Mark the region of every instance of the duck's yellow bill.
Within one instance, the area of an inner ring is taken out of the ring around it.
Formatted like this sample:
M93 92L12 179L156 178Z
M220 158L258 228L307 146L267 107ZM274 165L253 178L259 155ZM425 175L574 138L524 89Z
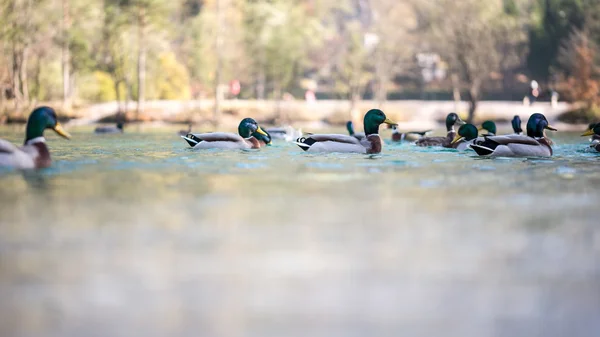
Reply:
M71 139L71 135L66 131L65 131L60 123L57 123L55 127L53 129L57 134L67 139Z
M456 135L452 141L451 144L452 145L462 140L463 139L465 138L459 135Z
M591 136L595 134L593 130L591 129L588 130L580 136L583 136L581 137L586 136Z
M397 123L393 121L388 118L387 117L384 121L384 123L391 125L397 125Z
M557 129L550 125L548 125L544 128L552 131L558 131Z
M260 134L267 136L269 135L263 130L259 127L258 127L256 131Z
M481 127L477 129L479 130L477 131L481 132L485 130L483 127Z

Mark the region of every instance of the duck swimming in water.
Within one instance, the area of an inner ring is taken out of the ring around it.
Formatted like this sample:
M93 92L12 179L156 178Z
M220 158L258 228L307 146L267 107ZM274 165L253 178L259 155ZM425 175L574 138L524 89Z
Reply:
M416 141L424 137L426 134L431 132L433 130L419 131L413 131L405 132L403 133L398 130L398 126L393 124L392 129L392 141L396 142L409 141Z
M452 148L454 148L460 151L464 151L470 149L470 146L482 138L478 138L478 129L474 125L470 124L463 124L458 130L457 134L451 143Z
M422 147L435 146L441 146L449 148L451 147L451 143L456 136L456 132L454 128L455 124L461 125L465 124L456 113L451 113L446 116L446 121L447 137L422 137L421 139L417 140L415 144Z
M382 152L383 142L379 134L379 126L384 123L392 125L396 123L387 118L383 111L376 109L372 109L366 113L363 120L365 133L365 138L361 140L349 135L333 134L321 134L311 135L307 137L298 138L295 143L306 152L348 152L374 154Z
M599 152L600 152L600 123L591 123L588 130L581 136L592 136L592 140L590 144L590 147L594 149Z
M485 136L483 142L478 142L478 144L472 144L471 147L480 156L522 157L548 157L552 156L553 152L551 145L551 140L545 136L545 130L551 130L556 131L556 129L549 124L545 116L536 112L529 119L527 126L527 135Z
M22 147L17 147L5 140L0 140L0 167L9 167L19 169L36 169L49 167L51 163L50 153L44 137L44 130L51 129L64 138L70 139L70 134L65 131L57 120L56 112L52 108L43 106L35 109L30 115L27 122L25 142Z
M111 126L100 126L98 127L93 131L97 134L110 134L123 133L123 129L124 125L122 122L118 122L115 127Z
M253 134L257 133L263 136L269 136L266 132L262 130L256 121L251 118L245 118L240 123L238 127L238 134L218 132L197 134L190 133L182 137L191 146L195 149L250 149L257 149L261 147L260 140L254 137Z

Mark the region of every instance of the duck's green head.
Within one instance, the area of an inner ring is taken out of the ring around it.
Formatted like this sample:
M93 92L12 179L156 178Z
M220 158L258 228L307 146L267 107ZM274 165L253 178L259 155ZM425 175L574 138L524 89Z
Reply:
M478 131L482 131L484 130L488 131L489 134L496 134L496 123L490 120L486 120L488 121L483 122L481 128L480 127Z
M353 123L352 121L348 121L346 124L347 132L348 130L349 135L354 135L355 133Z
M258 124L254 119L250 118L244 118L240 123L238 127L238 134L244 138L248 138L251 137L254 132L258 133L264 136L268 135L260 128Z
M600 123L596 123L596 124L593 123L589 125L589 129L581 136L586 136L599 135L600 137Z
M35 138L42 137L45 129L51 129L61 136L67 139L71 138L70 134L64 130L57 120L57 116L55 110L49 107L43 106L33 110L27 122L25 143Z
M258 128L253 134L252 132L252 137L256 138L257 140L262 141L267 145L272 145L272 139L269 133L265 130L260 129L266 134L262 134L258 132Z
M387 117L380 109L371 109L365 114L364 119L364 124L365 134L368 135L374 134L378 134L379 130L379 126L384 123L391 125L397 124L389 119Z
M540 138L544 137L544 130L549 129L547 130L557 131L557 129L551 126L544 115L539 113L534 113L529 119L527 125L527 134L529 137Z
M514 132L518 134L523 132L523 131L521 127L521 122L522 124L520 117L517 115L515 115L512 120L511 123L512 127Z
M470 141L477 138L478 136L478 130L474 125L470 124L463 124L458 130L457 134L451 143L452 144L454 144L458 142L463 140Z
M446 123L447 131L450 131L453 127L456 124L460 125L464 125L466 123L455 113L449 113L446 118Z

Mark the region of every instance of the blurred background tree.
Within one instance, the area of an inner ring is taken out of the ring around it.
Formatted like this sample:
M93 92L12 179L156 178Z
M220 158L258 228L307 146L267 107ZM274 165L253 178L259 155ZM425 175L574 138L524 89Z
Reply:
M117 100L120 111L130 110L129 102L137 100L137 112L143 112L145 99L215 99L215 121L220 113L219 101L228 95L228 83L239 80L241 87L240 98L281 100L282 96L302 98L307 90L316 91L318 98L348 99L354 108L360 99L374 99L381 105L388 99L449 99L461 96L470 101L469 118L474 119L479 99L519 100L525 95L530 80L537 80L543 88L558 90L565 99L584 102L591 110L598 98L592 87L598 76L596 72L600 56L600 1L594 0L422 0L36 0L0 0L0 109L23 109L39 101L62 101L65 109L91 102Z

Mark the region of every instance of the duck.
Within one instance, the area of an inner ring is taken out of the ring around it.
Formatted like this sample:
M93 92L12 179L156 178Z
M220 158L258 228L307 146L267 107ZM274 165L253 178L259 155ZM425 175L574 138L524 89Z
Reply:
M267 146L271 146L272 144L272 138L270 134L266 130L262 129L262 131L266 134L263 134L259 133L258 130L252 133L252 137L256 138L259 142L261 147Z
M261 147L261 143L259 139L256 138L252 135L256 133L265 136L269 136L265 131L261 129L257 122L251 118L244 118L240 123L238 127L238 134L231 133L217 132L197 134L188 133L186 136L181 136L192 148L197 149L257 149Z
M297 145L306 152L336 152L355 153L376 154L381 152L384 143L379 135L379 128L381 124L385 124L392 125L396 123L389 119L381 109L371 109L365 115L363 120L365 133L365 139L359 140L355 137L349 135L333 134L316 134L305 137L298 138L295 143Z
M590 142L600 142L600 134L596 134L592 133L591 135ZM586 132L593 131L596 126L600 126L600 123L590 123Z
M178 133L180 136L185 136L190 133L191 133L192 125L192 123L188 123L188 127L187 130L179 130Z
M451 113L446 116L446 121L447 137L422 137L421 139L417 140L415 144L422 147L435 146L441 146L445 147L450 148L452 140L455 138L456 134L454 127L455 124L461 125L465 124L456 113Z
M433 130L419 131L411 131L403 133L400 132L397 125L392 125L392 141L396 142L409 141L416 141L424 137L426 134L431 132Z
M99 134L110 134L123 133L123 128L124 124L122 122L118 122L115 126L101 126L97 127L94 131L94 133Z
M511 121L511 125L513 129L515 135L522 135L523 131L521 127L522 122L521 121L520 117L517 115L515 115Z
M352 121L348 121L346 124L347 130L349 134L349 135L354 137L360 141L366 138L366 137L365 133L355 133L354 128L353 122Z
M461 126L458 130L457 134L451 143L451 147L460 151L464 151L470 149L471 144L475 144L482 138L478 138L478 129L472 124L467 123Z
M592 136L592 140L590 144L590 147L594 149L599 152L600 152L600 123L595 123L590 124L589 129L584 133L580 136Z
M527 135L486 136L483 141L476 144L472 144L471 147L479 156L506 157L551 157L553 153L551 140L545 137L545 130L558 131L551 126L544 115L539 113L534 113L529 119L527 125Z
M48 168L52 163L49 150L44 137L44 130L51 129L65 139L70 139L71 135L65 131L57 119L57 114L53 108L46 106L42 106L33 110L28 119L26 129L25 141L23 147L18 147L7 141L0 139L0 167L7 167L22 170Z
M495 136L497 131L496 125L494 121L488 120L487 120L483 122L481 126L478 130L478 132L487 131L487 134L482 135L485 136Z
M277 127L267 128L263 130L269 133L271 139L278 139L288 141L292 141L297 138L302 136L303 134L301 129L295 129L291 126L287 125L289 126Z

